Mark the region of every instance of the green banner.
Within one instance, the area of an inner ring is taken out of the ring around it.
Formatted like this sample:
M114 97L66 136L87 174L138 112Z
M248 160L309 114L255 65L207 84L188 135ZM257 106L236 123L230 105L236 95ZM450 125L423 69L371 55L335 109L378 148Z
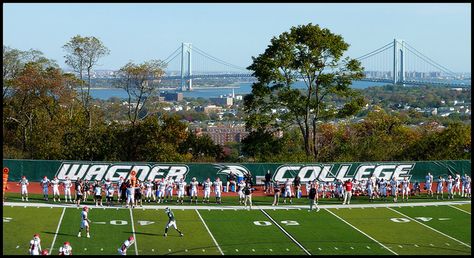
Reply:
M389 180L393 177L400 178L407 177L413 182L424 182L426 176L429 171L434 177L461 174L471 175L471 160L408 162L376 162L320 163L243 163L239 164L217 163L167 163L145 162L108 162L86 161L59 161L37 160L21 160L3 159L3 167L9 167L9 181L19 181L24 174L30 181L40 181L45 175L49 178L56 176L62 181L66 176L73 180L80 178L90 180L101 180L110 178L112 181L116 181L121 177L128 179L132 170L136 171L139 180L156 179L166 177L177 179L184 177L186 181L190 181L193 176L200 182L208 178L212 180L219 176L223 181L231 172L239 177L251 176L255 183L260 183L269 170L273 179L282 182L288 179L293 180L296 176L300 177L302 182L316 179L325 182L332 182L337 179L345 180L350 178L359 180L368 178L372 175Z

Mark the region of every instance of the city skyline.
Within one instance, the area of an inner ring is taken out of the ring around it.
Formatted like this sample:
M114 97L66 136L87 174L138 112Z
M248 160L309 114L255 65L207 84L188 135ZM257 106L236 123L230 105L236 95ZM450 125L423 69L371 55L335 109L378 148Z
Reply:
M404 39L435 61L455 72L471 72L471 21L470 4L290 4L183 4L3 4L3 45L22 50L35 49L42 51L46 57L53 59L63 68L67 68L64 62L62 46L75 35L98 37L111 50L110 55L101 59L96 69L109 70L118 69L129 61L140 62L152 59L164 59L176 49L183 42L191 42L212 55L235 65L246 67L251 64L251 57L261 54L270 42L271 38L289 30L293 26L311 23L330 29L333 33L342 35L345 41L351 45L346 55L354 58L367 53L397 38Z

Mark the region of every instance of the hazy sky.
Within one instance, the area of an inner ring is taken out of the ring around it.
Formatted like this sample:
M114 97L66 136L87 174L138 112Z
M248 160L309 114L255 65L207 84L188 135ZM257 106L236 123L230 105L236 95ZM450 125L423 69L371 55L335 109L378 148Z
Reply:
M165 59L183 42L188 42L214 56L233 64L244 67L250 65L252 56L256 56L264 51L271 39L294 26L310 23L317 24L343 36L344 40L351 45L346 54L355 58L378 48L397 38L403 39L422 53L453 71L460 72L471 71L471 3L448 4L444 3L422 4L350 4L346 3L336 4L311 3L299 4L268 3L197 4L184 3L178 4L30 4L17 4L3 4L3 44L17 49L26 50L31 48L40 50L48 57L56 60L60 66L65 67L63 45L75 35L98 37L111 51L110 55L100 60L100 69L118 69L129 61L141 62L152 59Z

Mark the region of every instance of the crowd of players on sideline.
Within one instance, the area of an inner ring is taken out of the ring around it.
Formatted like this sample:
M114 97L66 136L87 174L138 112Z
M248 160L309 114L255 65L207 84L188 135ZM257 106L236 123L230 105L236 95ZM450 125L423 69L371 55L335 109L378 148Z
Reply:
M173 181L170 177L159 179L143 181L120 178L118 182L113 182L109 179L100 181L90 181L80 179L74 182L67 178L60 180L55 176L51 181L45 176L40 182L43 192L44 200L49 200L49 188L53 189L53 201L61 202L59 189L62 188L65 202L75 203L79 206L81 201L88 201L91 196L96 206L104 206L103 198L105 194L105 205L112 206L116 195L116 203L128 207L142 206L143 202L150 202L162 203L175 201L179 204L183 204L185 196L192 203L198 203L198 193L203 190L202 203L210 203L211 192L216 199L216 204L222 204L221 197L222 192L237 192L239 197L239 204L251 205L251 196L254 189L251 175L238 179L235 174L229 173L225 187L218 176L213 182L209 177L203 182L199 182L194 178L188 183L182 178ZM343 204L350 204L351 196L369 196L369 202L379 199L386 201L388 197L392 196L395 203L398 199L398 195L402 197L402 201L407 201L410 196L415 196L421 193L421 187L419 182L411 183L407 177L396 179L386 180L372 176L368 179L343 181L339 179L334 182L321 182L317 180L302 183L298 176L292 180L288 179L283 183L272 180L270 170L265 174L264 188L265 194L273 194L274 198L272 205L279 205L281 196L283 203L292 203L292 198L301 198L310 194L310 189L315 188L315 200L330 198L336 198L343 200ZM471 198L471 179L467 174L444 177L440 176L435 180L429 172L425 179L424 189L431 198L436 193L436 199L444 199L444 192L447 191L447 199L453 199L456 193L462 197ZM28 201L28 181L24 175L19 183L21 189L22 201ZM74 196L71 192L72 187L74 191Z

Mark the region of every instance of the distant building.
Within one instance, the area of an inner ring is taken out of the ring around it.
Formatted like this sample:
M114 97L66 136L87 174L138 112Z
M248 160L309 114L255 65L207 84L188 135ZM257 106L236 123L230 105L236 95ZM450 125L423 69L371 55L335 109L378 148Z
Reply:
M204 131L200 131L200 133L209 135L214 142L215 144L224 145L229 142L241 142L244 138L248 136L249 133L245 131L245 127L241 126L208 126Z
M182 101L183 99L183 93L177 92L163 92L165 93L160 93L161 96L163 96L165 101Z
M206 113L215 113L220 112L222 111L222 107L219 107L215 105L208 105L203 108L203 111Z
M233 98L229 97L222 97L218 98L210 98L211 103L216 104L214 105L228 106L232 106L233 104Z

